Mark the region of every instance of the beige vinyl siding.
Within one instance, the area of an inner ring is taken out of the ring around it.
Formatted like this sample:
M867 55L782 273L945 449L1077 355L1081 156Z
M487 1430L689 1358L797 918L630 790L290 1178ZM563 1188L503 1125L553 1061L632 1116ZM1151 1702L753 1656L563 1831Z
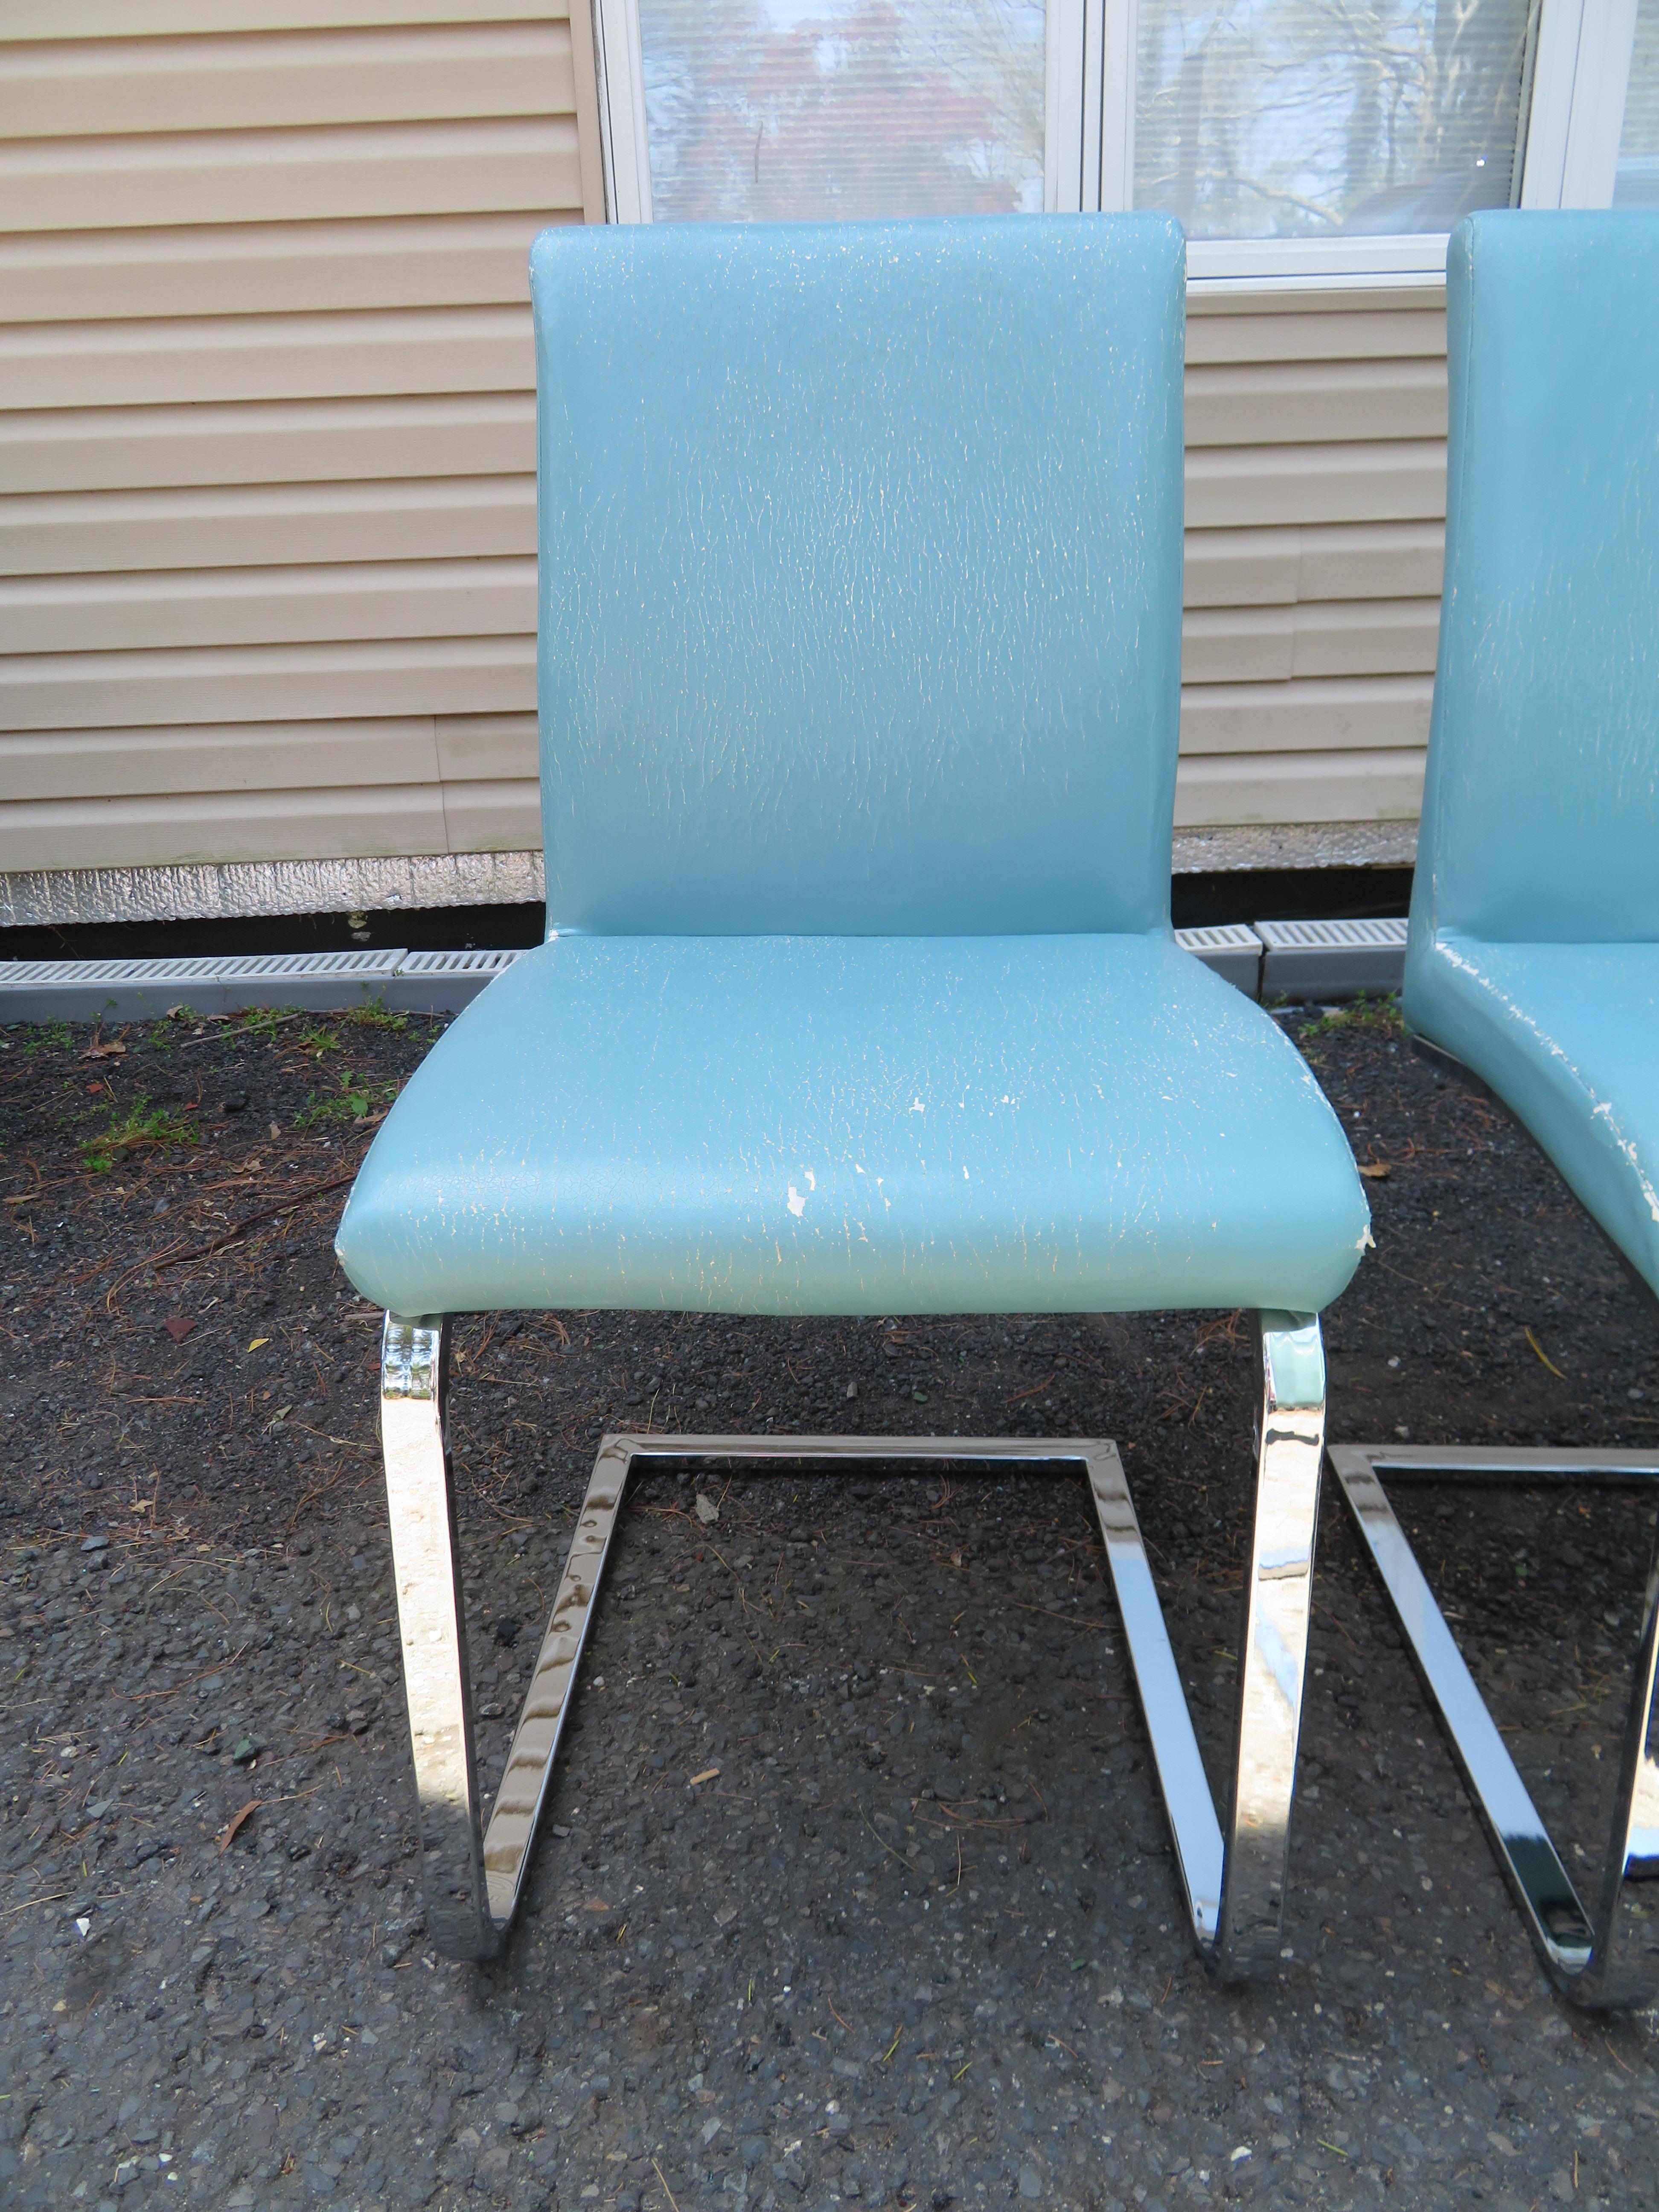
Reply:
M585 12L495 0L37 0L0 22L0 870L524 850L538 842L534 732L534 392L526 259L538 228L604 215L590 33Z
M1418 293L1192 296L1188 319L1186 605L1177 827L1401 822L1419 812L1437 645L1443 537L1446 408L1444 306Z
M536 846L534 392L525 256L538 227L603 214L589 23L538 0L35 0L0 12L0 871L517 851ZM1444 313L1430 293L1194 297L1188 322L1186 623L1178 823L1183 826L1399 822L1418 808L1435 653L1444 495Z

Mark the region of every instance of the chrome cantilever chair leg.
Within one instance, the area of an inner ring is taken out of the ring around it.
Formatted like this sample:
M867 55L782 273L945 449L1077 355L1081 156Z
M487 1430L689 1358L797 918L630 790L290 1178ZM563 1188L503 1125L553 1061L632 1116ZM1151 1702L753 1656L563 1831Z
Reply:
M1650 2004L1659 1994L1659 1715L1656 1715L1656 1658L1659 1656L1659 1548L1650 1568L1610 1838L1595 1914L1582 1903L1471 1674L1383 1490L1382 1475L1538 1485L1571 1480L1625 1485L1659 1479L1659 1458L1633 1451L1357 1445L1331 1448L1330 1459L1546 1971L1562 1994L1586 2008L1619 2008Z
M1051 1472L1081 1467L1089 1478L1199 1946L1230 1979L1260 1974L1278 1960L1306 1650L1324 1423L1324 1368L1317 1317L1266 1313L1257 1318L1262 1393L1254 1528L1246 1583L1236 1762L1225 1832L1215 1810L1120 1456L1109 1440L608 1435L603 1439L486 1833L481 1833L453 1492L443 1425L448 1328L443 1318L386 1317L380 1407L391 1529L419 1814L428 1936L444 1955L467 1960L493 1956L513 1921L629 1474L637 1463L716 1460L739 1465L1018 1465Z
M384 1327L380 1399L381 1430L405 1688L419 1814L424 1899L428 1935L444 1956L482 1959L492 1954L499 1941L485 1896L477 1818L478 1802L464 1597L459 1571L454 1498L445 1421L450 1330L445 1318L406 1319L387 1315Z
M1116 1492L1097 1501L1197 1942L1224 1979L1257 1978L1276 1966L1279 1956L1309 1629L1325 1421L1325 1367L1318 1316L1263 1311L1255 1318L1261 1397L1256 1439L1257 1472L1251 1547L1245 1576L1235 1758L1224 1835L1211 1794L1121 1468Z

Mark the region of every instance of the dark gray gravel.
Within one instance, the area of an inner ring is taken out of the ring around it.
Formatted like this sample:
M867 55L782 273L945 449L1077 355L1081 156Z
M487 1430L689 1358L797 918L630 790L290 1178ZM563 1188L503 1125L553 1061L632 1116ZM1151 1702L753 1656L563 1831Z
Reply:
M1072 1478L646 1480L627 1511L520 1930L489 1969L436 1961L421 1921L392 1597L372 1427L375 1316L337 1279L327 1249L339 1194L301 1195L356 1159L362 1132L314 1103L393 1086L426 1042L417 1029L228 1043L194 1109L246 1095L213 1143L130 1146L106 1172L82 1173L87 1035L1 1039L10 1248L0 1753L0 2201L9 2206L637 2206L1401 2204L1656 2204L1655 2024L1576 2015L1547 1992L1334 1496L1327 1498L1287 1953L1273 1984L1246 1994L1217 1988L1192 1953L1100 1549L1081 1484ZM453 1396L487 1782L495 1779L599 1434L608 1426L1115 1435L1123 1443L1212 1771L1228 1738L1250 1404L1240 1317L799 1323L570 1315L482 1319L462 1328ZM1382 1017L1304 1027L1305 1047L1369 1160L1380 1247L1330 1320L1334 1436L1659 1439L1653 1318L1544 1164L1486 1103L1429 1073ZM1462 1490L1400 1501L1565 1850L1596 1852L1654 1514L1623 1493L1480 1504ZM177 1038L131 1035L106 1120L167 1081L184 1112Z

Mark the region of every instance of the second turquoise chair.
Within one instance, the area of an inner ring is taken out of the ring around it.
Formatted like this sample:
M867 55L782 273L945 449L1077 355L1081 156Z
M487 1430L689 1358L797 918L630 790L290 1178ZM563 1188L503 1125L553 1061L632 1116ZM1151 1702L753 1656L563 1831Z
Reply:
M1468 218L1452 237L1448 274L1450 406L1446 562L1432 730L1406 968L1404 1012L1417 1036L1478 1076L1530 1132L1640 1281L1659 1291L1659 216L1500 212ZM1589 1479L1651 1484L1659 1455L1603 1449L1352 1446L1332 1454L1549 1972L1574 1999L1603 2006L1650 2002L1659 1992L1659 1748L1653 1698L1659 1645L1659 1557L1650 1571L1612 1838L1599 1895L1581 1902L1382 1493L1384 1474L1523 1482Z

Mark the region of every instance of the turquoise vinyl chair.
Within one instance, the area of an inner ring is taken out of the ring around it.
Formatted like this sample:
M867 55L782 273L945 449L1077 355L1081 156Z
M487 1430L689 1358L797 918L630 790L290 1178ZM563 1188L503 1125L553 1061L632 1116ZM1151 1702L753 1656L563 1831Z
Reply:
M1342 1133L1301 1060L1258 1008L1176 947L1169 919L1182 601L1183 247L1173 223L1144 217L550 232L532 254L539 392L540 711L549 936L471 1007L431 1053L379 1133L343 1214L337 1249L354 1285L386 1309L382 1423L433 1934L457 1954L488 1952L510 1922L629 1467L639 1457L998 1459L1084 1465L1102 1518L1200 1942L1237 1973L1277 1959L1324 1414L1318 1310L1346 1285L1369 1237L1367 1206ZM1217 1819L1114 1447L1098 1441L607 1437L490 1823L481 1844L443 1413L445 1316L500 1306L872 1316L1246 1306L1260 1316L1262 1431L1240 1698L1241 1778Z
M1659 215L1498 212L1468 218L1452 237L1448 274L1450 401L1447 542L1438 666L1404 987L1404 1016L1419 1038L1475 1075L1527 1127L1638 1278L1659 1291ZM1659 1561L1650 1576L1612 1845L1599 1899L1582 1905L1462 1662L1383 1495L1378 1474L1642 1481L1659 1474L1654 1455L1591 1449L1541 1451L1352 1447L1332 1455L1447 1726L1539 1950L1560 1987L1591 2004L1650 2002L1659 1986L1659 1767L1652 1731Z

